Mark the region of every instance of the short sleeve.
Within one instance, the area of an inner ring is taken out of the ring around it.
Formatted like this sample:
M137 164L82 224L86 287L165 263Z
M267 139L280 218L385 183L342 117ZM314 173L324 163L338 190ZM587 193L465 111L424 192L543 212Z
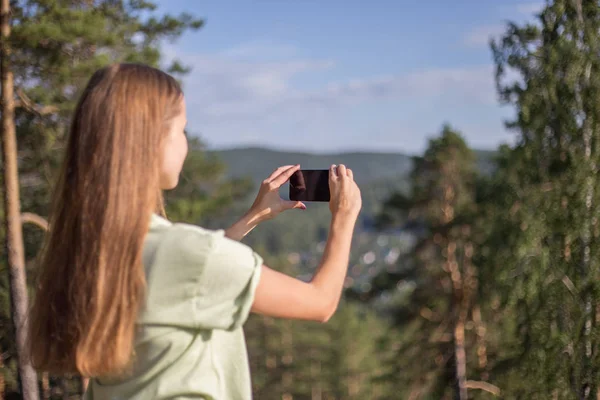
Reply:
M212 236L212 243L209 251L202 266L195 265L195 259L190 259L190 268L200 270L199 279L195 301L196 305L195 310L197 320L203 326L215 329L224 329L231 330L239 327L244 324L250 312L254 300L255 292L259 282L263 259L249 247L226 237L220 232Z
M244 324L250 312L259 281L263 259L248 246L239 242L227 238L222 230L212 231L185 224L174 224L152 239L156 244L156 250L152 255L147 269L148 287L147 307L141 319L142 323L174 325L194 329L214 329L233 330Z

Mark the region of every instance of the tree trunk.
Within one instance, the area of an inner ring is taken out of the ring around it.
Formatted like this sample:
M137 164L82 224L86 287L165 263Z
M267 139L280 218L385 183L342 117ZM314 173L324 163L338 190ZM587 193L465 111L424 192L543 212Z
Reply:
M51 389L50 384L49 375L47 372L43 372L45 373L42 373L42 399L47 400L51 398Z
M591 116L586 116L582 123L583 138L584 144L584 156L586 164L589 168L585 181L586 191L585 195L586 217L583 223L581 237L583 244L583 254L580 274L581 272L583 282L591 274L591 221L593 217L593 200L595 189L595 178L597 170L595 163L592 158L592 151L593 133ZM584 310L585 319L584 328L584 345L582 351L583 380L579 389L579 398L586 399L591 398L595 390L594 378L592 375L593 366L592 355L592 341L591 337L592 327L592 295L588 293L585 297ZM583 93L589 86L592 65L589 63L585 65L582 80L576 94L578 109L582 111L586 109L583 98ZM575 0L573 4L576 9L579 23L578 30L583 33L585 28L581 0Z
M62 400L68 400L69 398L69 381L68 377L62 377L60 380L60 384Z
M456 374L456 388L455 399L460 400L468 400L467 384L466 363L465 338L465 328L466 316L461 309L454 328L454 344L455 348L454 350Z
M4 359L1 347L0 349L0 399L4 399L5 397L5 385L6 387L4 374L2 371L4 368Z
M478 363L478 367L482 372L481 378L486 381L489 377L487 371L487 349L485 340L486 330L485 324L482 321L480 306L478 304L473 307L472 313L477 337L477 347Z
M591 398L592 390L592 345L591 335L592 329L592 296L588 292L585 296L584 311L585 318L584 331L584 335L585 339L582 357L582 364L584 368L584 380L580 389L580 397L584 399ZM583 247L583 258L581 268L581 274L583 282L589 277L591 262L591 232L592 204L594 189L594 183L595 175L590 174L586 179L586 193L585 200L587 217L583 225L582 237ZM584 135L585 157L586 161L590 164L592 141L591 129L587 120L584 124ZM592 166L592 170L596 167Z
M471 262L473 254L473 246L471 242L466 239L463 248L463 272L458 293L460 295L456 298L458 309L458 317L454 333L455 351L458 392L456 398L462 400L468 399L467 372L467 363L465 345L465 327L471 303L471 296L475 293L477 280L475 270ZM470 226L462 226L463 233L467 238L470 234Z
M455 371L455 399L460 400L467 400L468 397L466 383L467 379L466 374L465 328L465 324L468 310L465 309L464 302L464 285L463 278L456 259L456 250L457 242L449 239L446 250L447 254L446 258L447 267L450 272L453 290L452 311L455 316L453 332Z
M2 99L0 113L2 124L2 167L4 187L4 200L6 239L6 244L10 277L9 281L11 293L11 310L13 322L15 328L21 392L25 400L38 400L39 396L36 373L25 356L27 324L26 314L28 309L28 304L20 207L16 136L14 117L14 82L9 60L10 52L9 44L10 28L10 9L9 0L0 0L0 69L2 93Z
M80 376L81 391L81 395L82 395L86 392L89 382L89 378L81 377Z
M453 331L455 371L455 389L454 398L458 400L467 400L468 396L466 384L467 379L466 372L465 327L467 313L463 306L464 290L463 277L456 257L457 241L448 236L446 247L446 256L444 270L450 274L452 285L452 312L455 317ZM444 190L444 203L442 209L442 221L444 225L450 224L454 218L454 208L453 203L456 194L454 189L451 185L447 185Z

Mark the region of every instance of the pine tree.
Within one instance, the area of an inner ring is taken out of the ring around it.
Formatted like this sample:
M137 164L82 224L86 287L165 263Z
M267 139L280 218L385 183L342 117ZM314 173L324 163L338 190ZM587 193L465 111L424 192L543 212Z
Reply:
M556 0L549 2L537 18L537 23L520 26L510 23L502 39L491 44L497 66L497 79L499 92L504 102L514 105L518 115L508 126L518 132L518 143L509 156L508 177L511 197L503 213L520 230L518 243L510 239L501 262L512 270L502 278L511 280L511 300L518 315L516 335L519 339L522 356L521 371L527 373L528 384L515 392L522 396L589 399L597 395L600 374L598 329L599 301L599 264L600 248L599 236L600 191L596 183L600 149L597 144L600 139L600 109L598 101L600 94L600 8L595 0ZM518 80L508 83L509 71L518 73Z
M416 238L416 246L401 261L397 272L384 272L373 281L373 294L392 289L395 298L390 306L397 324L400 328L402 340L396 351L398 361L392 371L408 385L406 398L427 395L437 398L467 399L468 386L482 386L468 380L467 356L476 338L467 338L466 324L474 318L472 312L477 302L478 271L473 262L475 250L473 240L475 197L475 158L459 134L446 124L439 137L431 139L423 156L415 157L410 179L412 186L410 196L397 193L386 202L381 220L383 224L400 224Z
M513 150L504 144L499 149L493 161L495 166L494 172L489 176L479 176L476 187L476 196L477 212L474 235L476 250L473 263L478 266L478 291L477 300L473 308L473 328L477 334L472 359L477 360L479 380L489 382L502 389L500 395L510 397L526 386L531 384L530 380L524 381L520 370L522 355L518 339L514 333L518 328L520 314L513 295L514 285L514 269L510 267L514 258L513 250L519 247L523 240L522 231L517 217L518 207L514 207L516 195L513 184L518 177Z
M21 209L47 216L50 187L65 142L65 133L75 101L87 80L96 69L109 63L121 61L141 62L157 66L160 62L160 42L167 38L174 39L189 29L198 29L203 22L185 13L177 17L166 15L159 18L151 12L157 7L151 1L77 0L67 1L47 0L10 2L11 25L8 20L8 0L2 0L2 66L3 98L2 105L5 184L9 190L5 190L5 215L8 226L4 234L9 243L9 262L11 274L12 300L16 320L18 352L22 355L24 326L22 320L26 306L27 293L25 289L25 257L34 258L43 233L25 230L25 250L19 243L23 242ZM37 398L37 384L33 372L24 361L20 360L22 395L26 398ZM187 70L175 61L168 69L176 74ZM2 325L4 337L8 326ZM17 172L17 150L20 161Z
M20 212L20 199L15 120L14 78L10 57L12 53L10 44L11 34L10 6L8 0L2 0L0 4L0 70L1 90L2 94L0 114L1 120L2 161L5 243L10 279L9 283L11 296L11 311L12 321L15 332L21 392L25 400L35 400L39 398L36 373L25 355L27 324L26 314L28 307L27 285L26 281L24 248Z

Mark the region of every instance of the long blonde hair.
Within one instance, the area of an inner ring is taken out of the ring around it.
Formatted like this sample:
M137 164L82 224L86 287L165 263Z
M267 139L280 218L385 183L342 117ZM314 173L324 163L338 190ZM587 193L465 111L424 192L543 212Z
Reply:
M112 376L123 373L131 367L136 318L144 300L146 282L142 262L142 250L152 214L160 207L160 168L163 139L167 133L170 121L180 112L181 88L175 79L162 71L140 64L117 64L99 70L92 76L77 105L71 127L63 165L55 193L49 232L40 261L36 293L30 316L28 343L30 359L36 369L57 373L78 373L85 377Z

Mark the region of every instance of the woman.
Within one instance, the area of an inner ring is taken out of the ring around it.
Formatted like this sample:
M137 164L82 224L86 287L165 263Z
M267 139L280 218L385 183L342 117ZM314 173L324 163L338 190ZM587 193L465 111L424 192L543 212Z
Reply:
M54 197L51 227L40 265L37 290L30 317L29 345L31 361L37 369L57 373L77 373L91 378L85 399L251 399L251 382L242 327L250 311L281 318L327 321L337 308L345 276L354 226L361 207L361 196L350 169L342 165L330 168L331 230L321 264L313 279L308 284L268 268L257 253L237 241L259 224L288 209L305 207L301 202L282 201L278 190L300 166L282 166L264 181L250 211L228 230L209 231L193 225L170 223L162 214L162 191L176 187L187 151L185 101L177 81L165 73L145 65L117 64L95 72L76 106L62 171Z

